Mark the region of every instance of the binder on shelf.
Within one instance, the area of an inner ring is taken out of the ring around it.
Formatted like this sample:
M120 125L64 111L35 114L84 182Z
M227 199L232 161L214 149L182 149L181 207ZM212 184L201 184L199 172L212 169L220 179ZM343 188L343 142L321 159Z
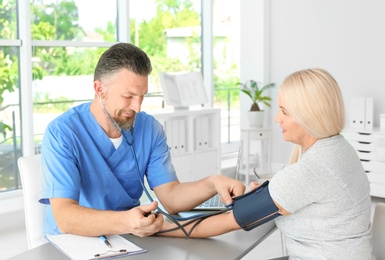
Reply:
M178 119L174 119L173 121L172 119L172 150L174 154L179 154L180 152L179 135L179 124Z
M57 235L48 235L46 236L49 242L57 248L68 257L71 259L103 259L107 258L109 259L143 253L148 251L144 249L139 247L128 240L118 235L107 236L107 238L110 243L112 247L108 247L99 237L89 237L70 234L61 234Z
M193 181L211 175L216 172L220 171L221 140L220 131L221 127L220 122L220 109L216 108L203 108L199 109L194 109L186 111L171 111L165 110L158 113L154 113L153 117L163 125L170 153L174 167L178 174L178 178L185 181ZM206 130L202 130L202 124L198 119L206 117L208 121ZM175 153L173 148L174 138L178 138L179 154ZM177 129L180 133L173 135L173 123L178 125ZM206 138L208 148L204 151L202 147Z
M200 125L202 136L202 148L204 149L208 149L209 147L209 118L207 117L202 117L200 121L201 125Z
M351 98L350 123L350 127L354 129L365 129L365 113L366 108L365 103L365 98L363 97L353 97Z
M178 122L178 130L179 148L179 152L181 153L185 153L186 151L186 140L187 142L186 133L186 120L184 119L179 119Z
M194 119L194 124L195 122L194 129L194 147L196 151L199 151L203 149L203 141L202 137L203 133L201 125L202 118L198 117Z
M373 122L374 118L373 116L374 104L373 97L367 97L365 100L365 129L371 130L372 128L373 130Z
M385 114L380 114L380 130L385 130Z

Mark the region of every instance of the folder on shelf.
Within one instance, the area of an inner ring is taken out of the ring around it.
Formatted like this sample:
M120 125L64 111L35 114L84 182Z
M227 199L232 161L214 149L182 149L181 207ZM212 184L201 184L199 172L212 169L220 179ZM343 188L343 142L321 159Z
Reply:
M201 135L202 140L202 148L204 149L208 149L209 147L209 118L207 117L202 117L200 122L201 124L200 126L201 128L202 137Z
M128 240L118 235L107 236L107 238L110 243L112 247L108 247L99 237L91 237L81 236L70 234L60 234L58 235L48 235L46 236L49 242L57 248L68 257L71 259L102 259L109 258L107 259L115 258L137 254L144 253L148 251L139 247Z
M179 124L178 119L175 119L171 121L172 123L172 148L173 154L179 154L180 152L179 135Z
M203 138L202 140L203 133L201 125L202 118L198 117L194 119L194 139L194 147L196 151L202 150L203 148Z
M179 148L179 152L182 153L186 152L186 140L187 142L186 135L186 120L184 119L179 119L178 122L178 130Z
M373 110L374 108L373 97L367 97L365 101L365 129L371 130L372 128L373 130Z
M352 97L351 100L351 104L350 109L351 107L350 116L350 127L354 129L365 129L365 113L366 108L365 103L365 98L361 97Z

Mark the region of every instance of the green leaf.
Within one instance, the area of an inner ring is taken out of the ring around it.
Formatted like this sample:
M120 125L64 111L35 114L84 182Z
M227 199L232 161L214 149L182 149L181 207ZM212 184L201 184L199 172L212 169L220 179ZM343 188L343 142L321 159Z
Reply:
M267 106L270 107L270 101L272 100L270 96L264 96L263 94L266 90L274 87L276 83L271 83L267 84L261 88L259 88L258 84L259 83L253 80L248 80L244 83L240 83L236 84L239 85L242 92L249 96L252 101L252 106L250 110L253 111L259 111L259 107L260 106L255 106L256 103L258 105L258 102L261 102Z

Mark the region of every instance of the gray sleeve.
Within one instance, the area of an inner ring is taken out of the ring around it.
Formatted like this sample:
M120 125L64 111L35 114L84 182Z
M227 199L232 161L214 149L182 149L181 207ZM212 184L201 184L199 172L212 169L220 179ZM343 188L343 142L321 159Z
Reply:
M319 201L324 195L323 182L312 169L305 165L300 163L297 163L286 167L278 172L271 180L269 186L270 195L279 205L289 212L292 213L316 201Z

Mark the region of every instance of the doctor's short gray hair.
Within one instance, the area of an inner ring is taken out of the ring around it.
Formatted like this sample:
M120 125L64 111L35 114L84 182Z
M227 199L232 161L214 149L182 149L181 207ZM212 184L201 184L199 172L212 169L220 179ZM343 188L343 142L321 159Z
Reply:
M103 81L103 79L108 77L122 69L127 69L133 72L138 75L143 76L147 76L151 73L152 69L151 62L149 58L145 52L138 47L132 44L128 43L117 43L105 51L101 56L96 66L94 74L94 81L99 80Z

